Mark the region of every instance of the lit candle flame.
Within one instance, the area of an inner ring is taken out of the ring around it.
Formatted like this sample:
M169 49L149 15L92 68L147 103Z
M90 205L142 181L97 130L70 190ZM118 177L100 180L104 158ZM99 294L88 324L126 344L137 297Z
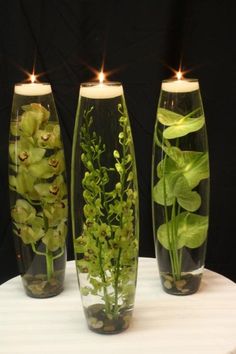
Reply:
M105 76L103 72L100 72L98 76L100 84L101 83L103 83L105 79Z
M183 78L183 75L181 71L178 71L176 74L177 79L180 80Z
M35 83L36 81L36 75L34 74L32 74L31 73L30 78L31 83Z

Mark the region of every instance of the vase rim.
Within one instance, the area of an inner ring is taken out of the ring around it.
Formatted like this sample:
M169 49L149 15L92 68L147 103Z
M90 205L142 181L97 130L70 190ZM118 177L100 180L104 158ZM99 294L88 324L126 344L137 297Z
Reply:
M113 86L122 86L121 82L115 81L105 81L101 83L102 82L96 81L92 81L88 82L83 82L79 85L82 87L91 87L100 85Z
M162 82L165 82L163 83L167 82L180 81L195 82L199 82L199 80L195 78L186 78L184 77L180 79L172 78L162 80Z

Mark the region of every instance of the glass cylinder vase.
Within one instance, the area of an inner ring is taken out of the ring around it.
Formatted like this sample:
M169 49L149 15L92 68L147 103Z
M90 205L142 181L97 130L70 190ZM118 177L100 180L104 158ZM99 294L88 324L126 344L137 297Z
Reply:
M78 279L85 314L89 328L98 333L117 333L126 329L129 325L134 304L136 284L138 257L138 231L139 227L138 210L138 196L135 158L131 130L123 93L122 84L109 82L104 84L96 83L86 83L81 85L73 140L72 175L72 223L75 255Z
M153 226L156 254L163 289L169 294L184 295L195 293L199 287L204 266L209 216L209 162L207 136L205 120L198 80L192 79L185 79L181 80L167 80L162 82L153 142L152 177L152 198Z
M65 241L67 233L67 221L68 207L64 152L61 136L59 122L50 84L30 83L32 84L19 84L15 85L10 126L9 151L9 180L11 216L13 226L14 240L18 264L24 287L27 295L37 298L45 298L57 295L63 290L66 256L66 248Z

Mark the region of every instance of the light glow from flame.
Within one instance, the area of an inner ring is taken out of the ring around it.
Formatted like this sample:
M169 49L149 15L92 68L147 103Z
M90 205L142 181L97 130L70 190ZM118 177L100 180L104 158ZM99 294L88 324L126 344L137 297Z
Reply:
M102 83L104 82L105 78L105 74L102 72L101 71L98 75L99 82Z
M183 73L181 71L177 71L179 72L176 72L176 76L178 80L184 79L183 78Z
M35 83L37 78L35 74L31 74L30 77L30 79L31 83Z

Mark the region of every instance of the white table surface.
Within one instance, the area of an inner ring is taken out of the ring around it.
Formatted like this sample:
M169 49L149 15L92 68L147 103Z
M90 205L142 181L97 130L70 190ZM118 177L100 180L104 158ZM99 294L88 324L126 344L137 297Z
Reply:
M78 288L74 261L68 262L66 274L65 289L60 295L47 299L35 299L25 296L20 277L13 278L0 286L0 354L36 354L72 354L76 353L87 354L103 353L108 354L179 354L236 354L236 284L228 279L209 270L205 270L200 289L196 294L181 297L166 294L162 291L158 274L156 260L152 258L139 258L139 271L135 306L131 325L125 332L113 335L103 335L94 333L88 329L83 312Z

